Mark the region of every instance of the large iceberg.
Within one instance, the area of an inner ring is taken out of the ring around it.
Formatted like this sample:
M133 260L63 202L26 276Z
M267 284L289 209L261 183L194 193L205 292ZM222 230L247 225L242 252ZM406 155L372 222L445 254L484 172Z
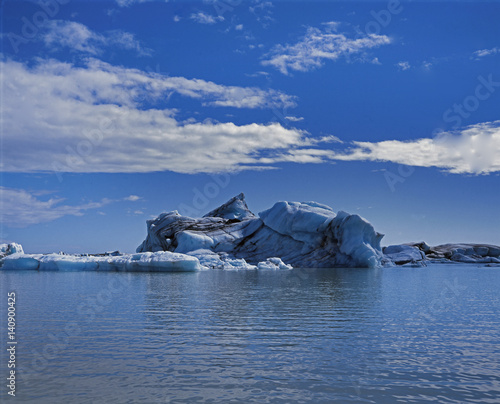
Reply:
M157 251L168 251L187 254L192 254L197 251L203 251L234 259L243 259L248 263L258 266L261 262L270 262L271 257L279 257L284 263L297 267L311 268L316 267L380 267L383 256L380 245L383 235L375 231L369 222L357 215L352 215L342 211L335 213L330 207L314 202L278 202L271 208L260 213L258 217L249 210L243 194L239 194L221 206L201 218L193 218L181 215L176 211L161 214L156 219L147 221L147 236L136 252Z
M485 244L445 244L432 247L424 242L388 246L381 249L380 244L383 235L375 231L371 224L359 216L340 211L336 214L330 207L314 202L277 202L273 207L262 212L257 216L249 210L242 193L200 218L193 218L181 215L176 211L163 213L155 219L147 221L147 236L135 254L122 254L117 251L108 253L90 255L46 254L25 254L21 245L16 243L0 244L0 270L77 271L188 272L212 269L237 270L288 270L294 267L312 268L339 267L425 266L427 262L436 263L458 262L500 266L500 246Z

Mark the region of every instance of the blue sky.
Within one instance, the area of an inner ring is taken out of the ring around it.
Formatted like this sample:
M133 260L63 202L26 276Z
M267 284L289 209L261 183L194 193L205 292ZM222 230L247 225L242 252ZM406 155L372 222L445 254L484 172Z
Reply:
M303 201L314 200L367 218L384 237L383 245L424 240L431 244L462 241L500 244L500 31L498 2L387 2L261 1L215 0L194 2L129 0L101 1L49 0L45 2L11 1L2 2L0 211L1 217L0 242L19 241L27 252L99 252L107 250L133 251L146 235L146 221L164 211L176 210L198 217L243 191L250 208L258 213L279 200Z

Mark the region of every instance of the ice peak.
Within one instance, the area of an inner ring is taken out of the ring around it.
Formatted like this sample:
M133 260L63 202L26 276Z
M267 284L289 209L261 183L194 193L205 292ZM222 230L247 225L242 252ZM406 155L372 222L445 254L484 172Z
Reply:
M242 220L254 218L256 217L249 209L246 203L244 194L240 193L222 205L203 216L204 217L218 217L226 219L233 219Z

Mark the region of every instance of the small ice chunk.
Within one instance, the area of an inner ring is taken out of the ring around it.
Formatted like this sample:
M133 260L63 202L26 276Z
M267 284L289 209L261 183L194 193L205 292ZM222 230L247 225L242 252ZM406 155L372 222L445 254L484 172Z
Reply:
M290 265L285 264L280 258L276 257L272 257L270 258L269 258L265 261L259 262L257 266L258 269L275 270L290 270L294 268Z
M5 256L17 253L23 254L24 253L23 248L21 244L15 243L9 243L7 244L0 244L0 258L5 257Z
M384 255L398 265L403 265L407 263L415 262L420 261L425 259L425 253L419 249L419 248L407 245L391 245L383 249Z

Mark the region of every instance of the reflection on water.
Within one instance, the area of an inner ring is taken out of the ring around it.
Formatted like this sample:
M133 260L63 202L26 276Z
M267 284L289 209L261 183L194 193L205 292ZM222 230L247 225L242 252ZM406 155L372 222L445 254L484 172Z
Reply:
M331 269L278 271L207 271L196 273L163 274L83 273L0 273L3 294L15 289L18 296L18 369L24 372L18 382L17 400L23 402L49 403L144 402L148 403L243 402L274 403L307 402L409 403L428 402L460 403L465 402L495 403L500 395L499 298L500 273L498 269L448 265L414 269Z

